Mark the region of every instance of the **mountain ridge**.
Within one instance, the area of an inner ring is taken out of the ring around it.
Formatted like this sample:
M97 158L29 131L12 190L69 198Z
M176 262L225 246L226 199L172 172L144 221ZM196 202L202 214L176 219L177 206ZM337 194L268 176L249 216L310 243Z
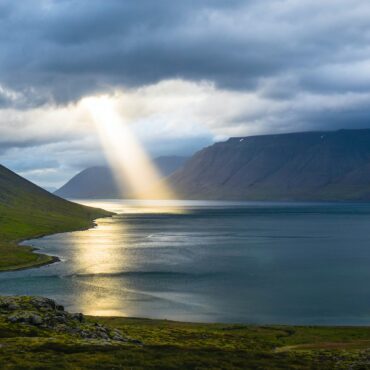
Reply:
M183 199L268 200L355 200L370 199L370 129L353 130L345 129L336 131L320 131L240 137L231 138L203 149L190 158L182 169L178 170L167 179L169 183Z
M124 188L124 184L117 185L112 169L107 166L92 166L80 172L69 180L69 181L54 193L54 194L67 199L76 199L117 198L122 198L122 193L130 194L128 187ZM162 156L155 159L154 163L157 167L163 178L168 176L185 163L188 158L181 156Z

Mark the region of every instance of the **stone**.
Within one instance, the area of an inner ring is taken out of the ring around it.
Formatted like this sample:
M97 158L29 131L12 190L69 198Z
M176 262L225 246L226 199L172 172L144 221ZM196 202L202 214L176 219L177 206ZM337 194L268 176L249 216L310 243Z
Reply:
M43 321L42 317L34 313L30 312L21 312L8 316L8 320L12 323L25 323L33 325L40 325L44 322Z
M120 335L114 334L116 335L114 335L110 338L115 341L123 341L123 337Z
M128 341L133 344L142 345L143 345L143 342L139 340L135 339L129 339Z
M85 320L83 313L76 313L72 314L65 311L63 306L58 305L51 299L39 297L0 297L0 314L4 317L11 323L33 326L60 334L72 335L81 339L102 341L106 343L113 341L124 343L142 344L142 342L130 338L126 338L119 329L110 329L99 323L95 323Z
M17 316L13 315L8 317L8 321L12 323L17 323L19 319Z
M101 338L105 340L109 340L110 339L108 335L105 333L101 333L100 335L100 339Z
M56 307L56 303L52 299L41 297L33 297L31 303L37 307L43 309L50 310L54 310Z
M20 307L20 306L14 303L8 303L7 308L9 310L14 311L19 309Z
M84 317L82 313L76 313L71 315L72 319L76 320L80 322L83 322L84 321Z
M35 315L30 316L30 320L31 324L39 326L37 325L39 325L43 324L43 320L41 316L35 314Z

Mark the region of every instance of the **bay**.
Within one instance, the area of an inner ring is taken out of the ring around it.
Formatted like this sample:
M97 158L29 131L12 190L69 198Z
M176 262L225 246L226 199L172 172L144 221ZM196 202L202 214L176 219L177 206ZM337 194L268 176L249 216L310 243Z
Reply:
M94 315L109 315L157 318L186 321L215 322L234 322L264 324L370 325L370 204L330 203L272 203L260 202L145 201L97 200L80 202L118 212L114 217L97 220L97 226L93 229L49 236L23 243L39 248L41 252L60 257L61 262L39 268L0 274L0 294L41 295L55 299L71 311Z

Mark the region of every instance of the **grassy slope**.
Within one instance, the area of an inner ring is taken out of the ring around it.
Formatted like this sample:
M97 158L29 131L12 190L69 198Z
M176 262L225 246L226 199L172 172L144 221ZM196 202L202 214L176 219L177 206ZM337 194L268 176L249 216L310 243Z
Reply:
M111 215L105 211L86 207L66 201L51 194L20 177L4 167L0 166L0 270L9 270L45 264L52 261L52 257L44 255L33 253L31 248L16 246L20 240L58 232L71 231L92 226L94 218Z
M143 345L98 342L91 340L84 340L68 335L49 334L37 328L27 329L23 328L21 323L17 329L5 321L0 321L0 365L2 369L324 369L370 369L370 330L365 328L326 328L304 327L267 327L213 324L195 324L139 319L111 318L88 318L105 326L120 329L123 334L142 341Z

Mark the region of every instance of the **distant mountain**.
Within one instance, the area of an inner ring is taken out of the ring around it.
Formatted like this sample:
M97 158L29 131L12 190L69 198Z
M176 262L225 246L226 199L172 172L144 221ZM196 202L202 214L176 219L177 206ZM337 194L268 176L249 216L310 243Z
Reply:
M44 189L49 192L52 193L54 193L57 189L56 187L48 186L42 186L43 188Z
M181 198L188 199L270 200L370 200L370 128L361 130L341 130L333 132L311 132L231 138L225 142L217 143L198 152L180 169L167 179Z
M105 211L80 205L67 201L56 196L37 186L6 168L0 165L0 247L5 241L21 239L26 236L30 237L46 233L59 232L67 230L74 230L87 227L91 225L91 221L95 218L109 215L110 213Z
M85 169L70 180L63 186L54 193L61 197L71 199L77 199L118 198L122 197L122 189L117 187L115 179L111 169L105 166L98 166ZM158 169L161 173L163 177L167 177L184 164L188 158L179 156L163 156L155 159L154 161Z

